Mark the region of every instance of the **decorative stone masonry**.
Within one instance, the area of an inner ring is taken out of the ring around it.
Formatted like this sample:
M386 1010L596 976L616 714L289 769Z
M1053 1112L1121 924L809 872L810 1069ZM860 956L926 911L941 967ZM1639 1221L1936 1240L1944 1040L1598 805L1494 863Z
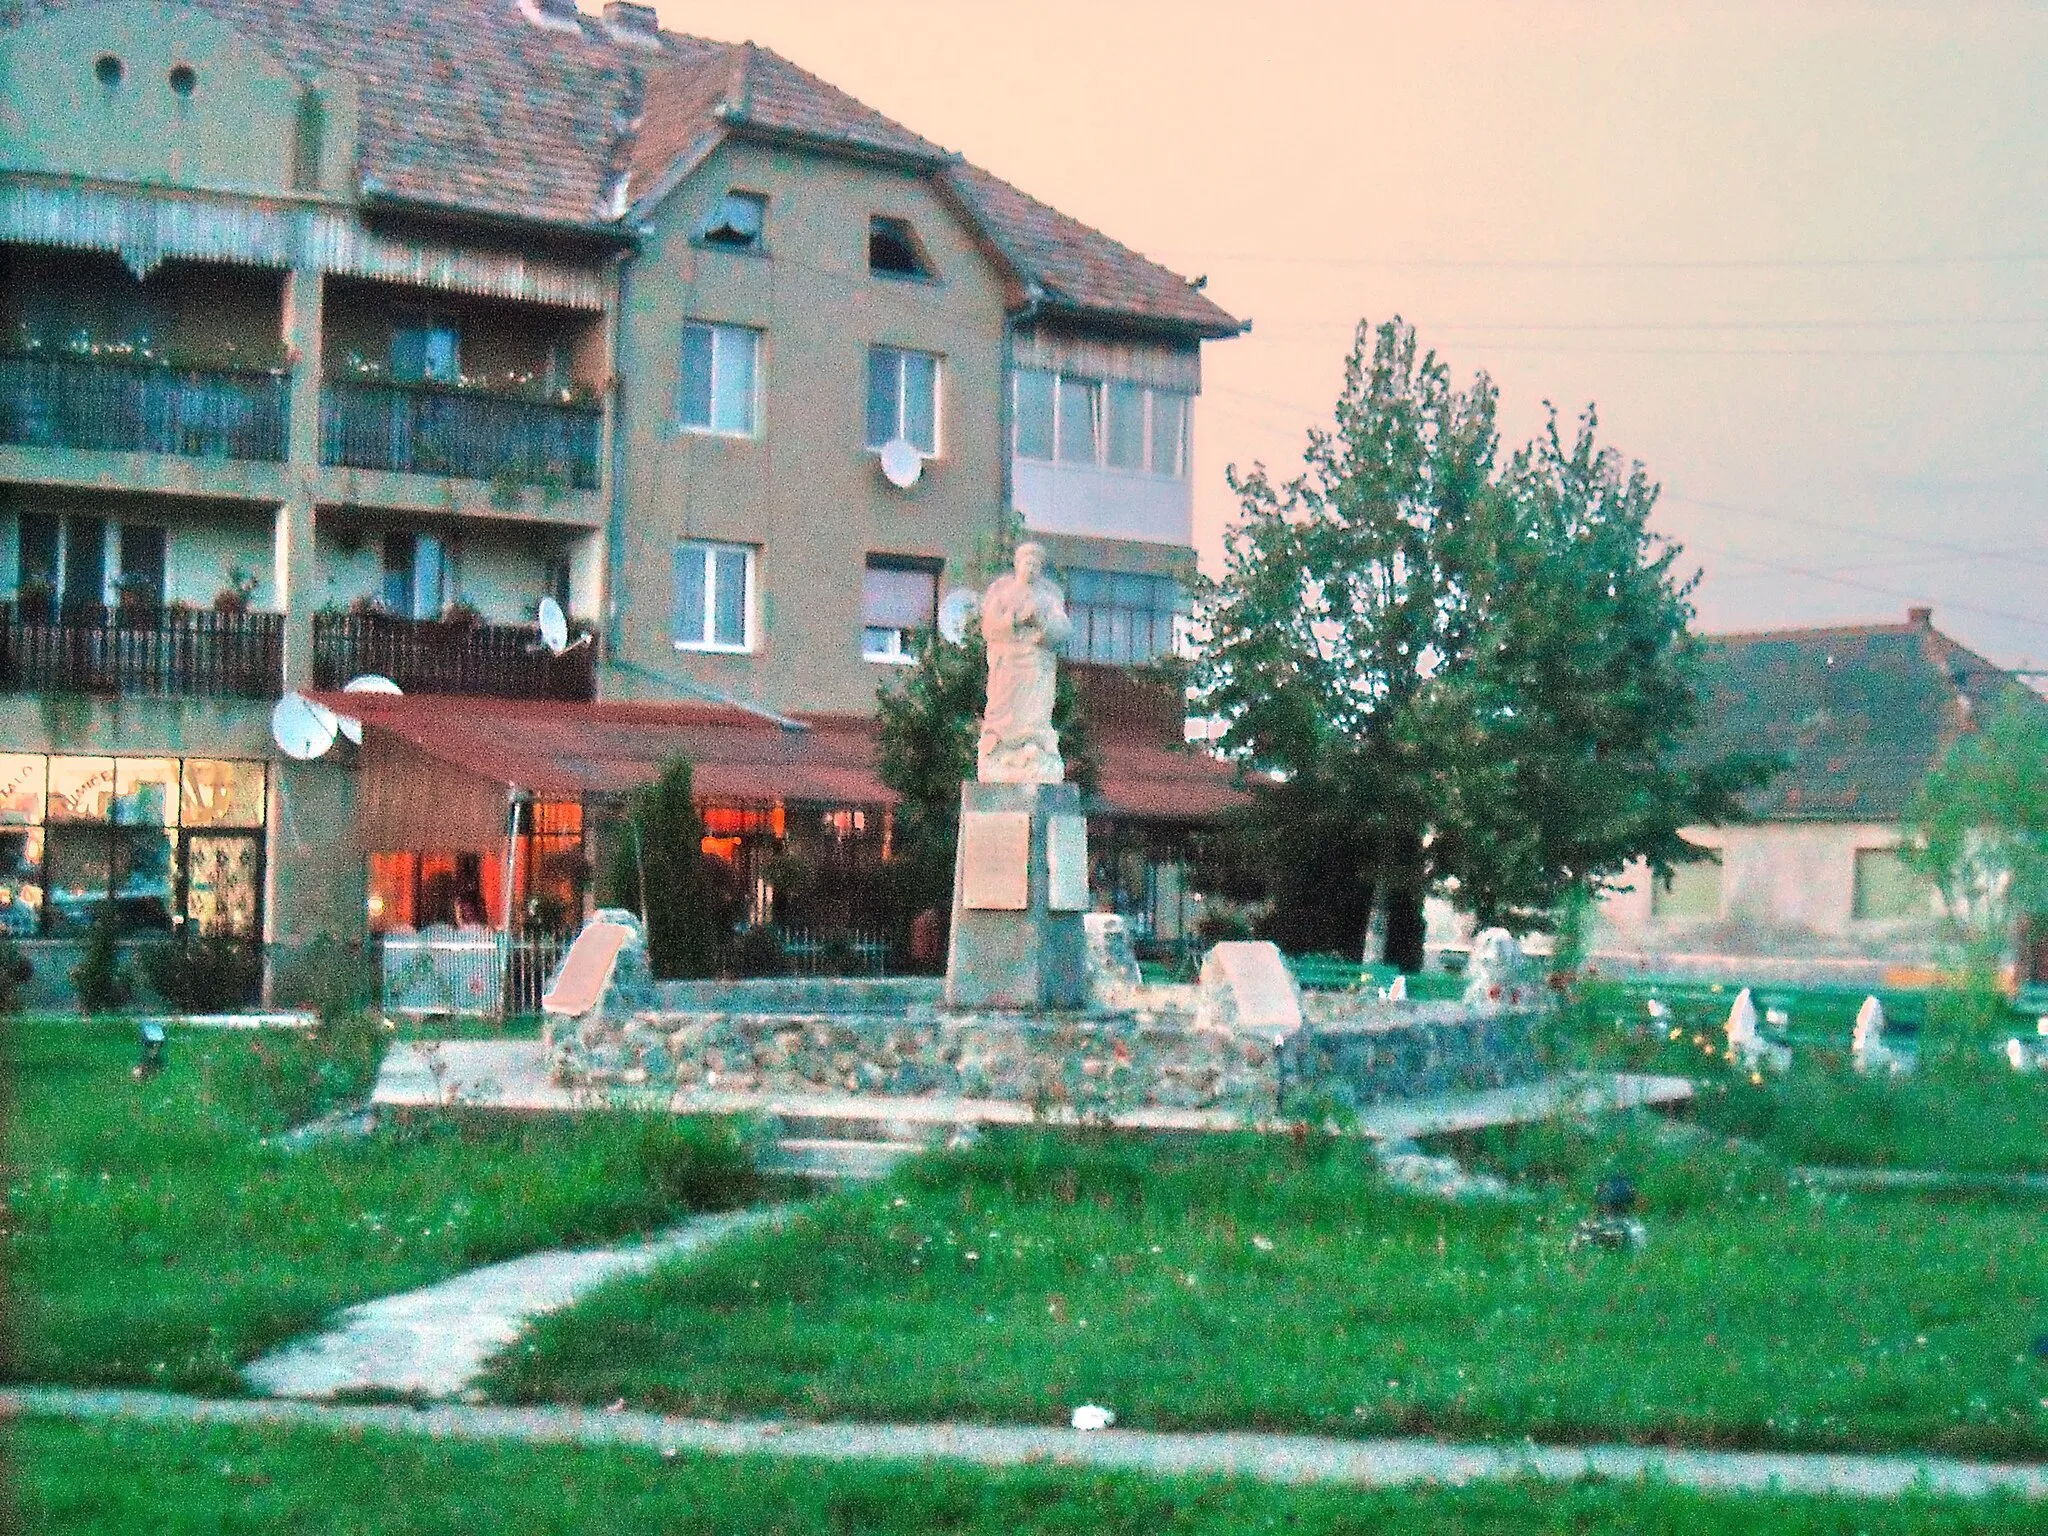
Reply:
M1352 994L1309 994L1307 1025L1283 1044L1278 1057L1281 1101L1292 1104L1298 1097L1318 1099L1339 1110L1359 1110L1387 1102L1499 1089L1543 1076L1537 1033L1540 1013L1452 1003L1366 1003Z

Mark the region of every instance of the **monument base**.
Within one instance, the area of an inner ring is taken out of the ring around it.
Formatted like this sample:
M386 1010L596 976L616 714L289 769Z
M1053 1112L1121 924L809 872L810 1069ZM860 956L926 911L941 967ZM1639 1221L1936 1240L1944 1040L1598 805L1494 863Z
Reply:
M966 782L963 787L945 998L953 1009L1078 1010L1087 1002L1085 916L1089 907L1086 827L1078 788L1071 784L1006 784Z

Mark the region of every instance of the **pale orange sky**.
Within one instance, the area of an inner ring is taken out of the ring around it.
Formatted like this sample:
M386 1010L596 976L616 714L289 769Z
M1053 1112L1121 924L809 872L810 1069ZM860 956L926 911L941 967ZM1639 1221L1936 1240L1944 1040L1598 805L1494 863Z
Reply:
M2048 7L2013 4L1348 4L1169 5L1149 0L970 8L911 0L659 0L665 26L773 47L904 123L1186 274L1209 274L1211 295L1255 324L1250 337L1210 347L1196 434L1197 539L1211 568L1233 504L1222 478L1227 462L1298 466L1304 427L1327 415L1356 320L1404 314L1462 375L1483 367L1500 383L1508 445L1535 430L1545 397L1569 412L1596 401L1603 433L1665 485L1659 522L1708 573L1698 600L1703 628L1898 619L1910 601L1934 604L1938 624L2002 662L2048 659L2048 241Z

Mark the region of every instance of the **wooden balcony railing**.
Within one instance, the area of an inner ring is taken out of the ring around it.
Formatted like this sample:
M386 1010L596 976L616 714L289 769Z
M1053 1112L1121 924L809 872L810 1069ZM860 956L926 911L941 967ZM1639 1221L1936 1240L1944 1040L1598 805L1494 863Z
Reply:
M355 380L329 380L323 387L321 406L321 462L329 465L588 491L597 489L602 407L538 402L438 386Z
M33 601L0 604L0 688L6 691L173 697L272 698L281 692L284 618L278 614L125 606L57 605Z
M0 442L22 446L157 453L207 459L283 461L287 454L290 378L272 373L181 369L121 359L39 353L0 355Z
M316 687L337 689L356 676L375 674L390 678L405 692L589 703L596 696L592 647L581 646L557 657L542 647L536 627L405 619L381 614L319 614L314 618L314 668Z

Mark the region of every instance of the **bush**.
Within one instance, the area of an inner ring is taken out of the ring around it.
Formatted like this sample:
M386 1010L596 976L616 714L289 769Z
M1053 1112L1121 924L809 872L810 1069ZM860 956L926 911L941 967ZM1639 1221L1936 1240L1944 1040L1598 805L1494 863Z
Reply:
M81 1012L88 1016L120 1012L133 998L133 982L120 954L118 944L118 922L111 903L103 903L97 908L86 938L83 958L69 975L76 992Z
M262 975L261 953L253 942L225 937L207 937L154 948L145 955L141 966L152 988L179 1013L209 1014L226 1012L252 1004L260 994Z
M761 1185L754 1148L722 1120L688 1120L665 1114L650 1114L643 1119L639 1140L640 1156L648 1181L664 1200L689 1210L713 1210L745 1205L756 1196Z
M743 978L784 976L791 972L792 967L780 934L772 927L762 925L749 928L736 939L729 949L729 962L734 975Z
M373 1008L378 1000L380 979L373 954L363 943L345 944L322 933L278 961L273 982L273 999L278 1007L310 1010L329 1025Z
M0 934L0 1016L10 1015L17 1011L20 991L34 978L33 966L11 935Z

